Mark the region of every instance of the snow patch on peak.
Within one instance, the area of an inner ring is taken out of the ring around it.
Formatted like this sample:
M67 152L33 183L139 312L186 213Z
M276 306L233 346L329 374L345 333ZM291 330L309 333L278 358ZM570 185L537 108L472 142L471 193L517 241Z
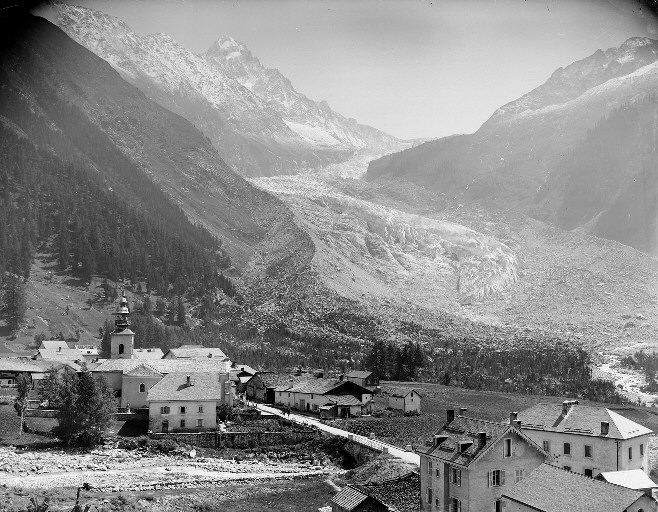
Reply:
M217 41L218 46L223 49L227 49L235 47L239 47L241 46L233 37L229 36L222 36L224 37L220 37Z

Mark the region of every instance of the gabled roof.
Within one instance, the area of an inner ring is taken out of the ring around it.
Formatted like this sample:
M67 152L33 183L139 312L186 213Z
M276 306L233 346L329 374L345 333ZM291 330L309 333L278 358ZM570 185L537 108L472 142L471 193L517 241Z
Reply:
M354 509L368 499L368 495L355 487L349 485L345 487L335 495L333 497L331 501L333 503L342 509L350 511Z
M308 376L296 376L289 374L267 373L258 373L257 375L260 377L265 387L269 389L273 389L276 391L283 391L287 390L298 383L308 380Z
M127 376L138 377L154 377L163 376L163 374L159 372L147 364L146 363L142 363L137 366L123 373Z
M148 401L176 401L199 400L222 400L222 387L219 378L219 373L170 373L151 388L148 393ZM189 376L192 385L187 386L187 377Z
M135 358L144 360L161 359L164 354L161 348L140 348L133 350L133 354Z
M300 382L287 390L294 393L315 394L323 395L337 390L342 387L351 388L363 393L372 393L370 390L350 381L336 379L314 378Z
M525 429L529 429L619 439L628 439L643 435L652 434L651 430L639 424L634 422L607 408L587 406L578 404L568 406L566 414L563 414L563 404L538 404L519 413L518 418L522 422L521 427ZM609 431L607 435L601 434L601 422L609 422Z
M142 363L138 360L134 359L106 359L104 360L100 360L98 365L94 368L93 368L92 372L119 372L124 373L129 371L137 366Z
M451 463L467 466L475 462L492 448L500 439L511 431L520 437L529 445L545 457L551 457L519 429L508 423L500 423L457 415L452 422L445 425L437 434L448 438L438 446L426 446L416 449L420 453L430 455ZM479 444L479 432L486 432L486 442L482 448ZM471 445L461 452L459 448L460 442L467 442Z
M642 491L633 490L565 470L545 463L539 466L525 478L503 493L503 497L528 506L540 512L623 512L644 495Z
M415 512L419 510L420 504L421 479L418 473L411 472L403 476L378 483L360 484L351 484L344 488L332 498L331 502L347 510L352 510L369 498L374 500L387 507L390 512Z
M658 486L642 469L636 469L632 470L604 472L600 473L599 478L613 484L636 490L645 489L658 488Z
M413 392L415 392L418 396L422 398L422 396L416 389L406 388L401 388L392 393L391 396L399 398L404 398Z
M57 349L56 350L48 349L38 349L38 356L45 360L60 361L64 360L69 361L74 361L78 360L82 358L82 353L78 349L66 348L62 348L61 350Z
M214 358L225 359L226 356L222 350L218 348L211 348L200 345L183 345L178 348L173 348L167 351L166 356L171 354L175 358L196 359L203 358Z
M334 404L344 406L354 406L363 404L360 400L355 397L351 395L333 395L329 394L324 396L327 400L327 405Z
M2 358L0 361L0 371L5 372L17 372L38 373L42 373L46 371L33 361L28 361L24 360L15 358Z
M62 340L43 340L38 348L41 349L54 350L63 349L76 348L72 346L67 342Z
M354 378L365 379L371 376L373 372L367 371L365 371L353 370L346 375L347 378Z
M148 366L162 374L166 374L174 372L208 372L227 373L226 369L228 365L227 362L215 358L206 360L184 359L160 359L148 360ZM144 364L144 360L136 359L109 359L103 361L92 370L95 372L119 372L126 373L141 364Z

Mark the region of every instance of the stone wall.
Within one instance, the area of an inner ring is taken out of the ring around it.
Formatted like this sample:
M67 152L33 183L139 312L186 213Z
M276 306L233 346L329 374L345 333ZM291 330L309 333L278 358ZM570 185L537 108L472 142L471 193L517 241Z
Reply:
M284 432L213 432L185 433L153 433L149 435L153 439L167 439L182 443L209 448L249 448L262 446L285 445L292 445L317 438L322 434L316 430L296 430Z

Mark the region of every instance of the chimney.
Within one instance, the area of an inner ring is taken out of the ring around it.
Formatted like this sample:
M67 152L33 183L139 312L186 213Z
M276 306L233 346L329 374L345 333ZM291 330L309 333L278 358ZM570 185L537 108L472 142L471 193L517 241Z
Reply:
M455 410L453 409L448 409L447 412L447 423L451 423L454 420L455 416Z
M510 412L509 419L509 421L510 425L514 425L515 421L517 421L518 416L518 412Z
M479 432L478 435L478 449L483 449L486 444L487 440L487 436L486 432Z
M212 353L209 353L207 357L210 358L212 358L212 356L213 358Z
M344 378L344 376L342 373L339 377L339 380L342 382Z
M473 443L472 441L459 441L458 444L458 450L460 454L465 452Z
M58 348L58 352L61 352L62 347L60 345Z
M565 415L567 414L571 406L571 402L567 400L564 400L562 404L562 414Z
M448 436L442 435L434 435L433 440L433 447L437 447L439 446L448 439Z
M190 387L191 385L191 376L189 375L187 376L186 377L186 383L187 387Z
M515 420L515 422L514 422L516 426L516 427L520 429L522 424L522 421L520 420Z
M467 411L467 408L465 407L460 407L459 412L462 417Z
M609 422L605 421L602 421L601 424L601 435L608 435L609 431Z

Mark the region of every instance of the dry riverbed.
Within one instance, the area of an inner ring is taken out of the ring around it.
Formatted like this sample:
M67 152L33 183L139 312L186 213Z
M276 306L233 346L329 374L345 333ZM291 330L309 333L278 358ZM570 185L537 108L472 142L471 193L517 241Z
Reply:
M102 448L84 452L73 452L60 449L29 451L8 447L0 447L0 485L6 488L21 488L27 490L48 489L80 486L87 482L95 492L116 492L217 486L221 482L235 482L248 480L308 478L342 473L342 470L321 454L292 457L274 452L248 456L244 461L232 458L194 457L182 453L168 454L153 453L145 450L127 450L116 448Z

